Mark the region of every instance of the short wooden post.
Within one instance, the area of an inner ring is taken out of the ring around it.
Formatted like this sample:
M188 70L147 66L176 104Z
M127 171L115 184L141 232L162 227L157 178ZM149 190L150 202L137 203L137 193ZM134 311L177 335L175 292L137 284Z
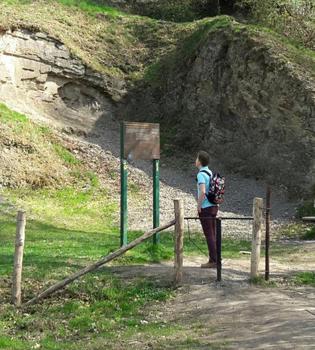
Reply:
M260 259L261 243L262 230L263 216L263 198L254 198L253 205L253 222L252 241L251 264L251 268L250 275L251 279L258 277L258 272Z
M174 266L175 270L174 283L177 286L181 284L182 278L183 256L184 233L184 206L182 200L176 199L174 200L175 220L175 259Z
M15 245L14 268L13 274L12 293L12 301L15 306L19 307L21 304L21 283L22 277L23 257L24 247L25 235L26 217L26 213L23 211L18 211L17 218L16 236Z

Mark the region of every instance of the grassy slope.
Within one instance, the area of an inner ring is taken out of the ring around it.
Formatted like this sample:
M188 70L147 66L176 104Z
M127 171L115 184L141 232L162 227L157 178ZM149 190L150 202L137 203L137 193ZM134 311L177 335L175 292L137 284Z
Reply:
M125 14L107 7L93 5L90 1L86 2L78 1L6 1L0 3L0 23L3 28L18 27L40 30L46 32L65 43L68 48L90 66L99 71L114 77L132 77L143 70L145 65L174 46L178 40L184 37L193 25L183 26Z
M0 306L0 349L15 349L30 348L39 344L45 349L74 349L73 339L82 344L89 340L91 349L97 349L127 332L129 336L140 331L149 336L154 333L165 334L178 330L177 325L166 330L164 324L141 324L141 310L147 303L163 300L171 295L171 289L140 279L131 284L126 284L103 272L87 276L72 286L60 297L54 297L40 306L32 308L26 312L17 312L9 305L10 297L10 277L12 273L14 245L16 207L27 209L27 225L23 277L24 293L23 298L26 300L43 288L116 249L119 245L119 232L113 221L113 216L118 209L109 195L106 184L95 174L88 172L82 163L69 152L51 130L36 125L20 114L13 112L1 105L0 111L1 131L10 130L10 137L14 137L16 146L22 143L27 151L35 140L37 147L32 154L41 159L38 149L46 151L56 164L62 163L65 170L64 177L68 179L68 184L49 187L33 188L27 183L21 188L2 190L2 196L10 198L11 204L0 204L0 239L1 243L0 286L0 298L2 302ZM173 235L165 234L162 238L162 245L155 249L150 241L133 250L119 260L114 264L128 264L150 262L173 257ZM249 242L223 242L226 256L239 257L239 249L249 249ZM190 254L201 254L191 242L187 242L186 251ZM141 232L129 232L129 240L139 236ZM201 236L197 239L199 246L204 243ZM38 166L34 162L33 169ZM48 312L47 302L50 306Z
M236 34L241 31L263 42L278 53L281 59L301 65L309 71L315 73L315 54L310 50L304 49L294 42L262 27L240 24L225 16L214 18L208 18L193 22L179 23L160 21L145 17L130 15L109 7L97 5L91 1L69 0L48 1L36 0L5 0L0 3L0 25L3 29L20 27L44 31L63 42L76 55L93 68L113 78L141 79L147 70L157 72L155 65L166 66L173 62L173 67L184 61L186 57L194 54L199 46L211 31L228 28ZM158 72L163 74L163 70Z

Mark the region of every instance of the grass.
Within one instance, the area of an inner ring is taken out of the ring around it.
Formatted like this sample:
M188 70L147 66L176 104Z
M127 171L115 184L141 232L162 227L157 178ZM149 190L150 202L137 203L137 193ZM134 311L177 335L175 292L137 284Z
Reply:
M277 238L281 238L299 240L314 240L315 238L315 229L314 224L308 224L298 221L297 222L291 223L282 228L276 232L276 236Z
M21 114L17 112L15 112L6 107L4 104L0 103L0 112L1 122L4 123L9 123L24 124L28 122L28 118L24 115Z
M178 346L189 346L198 341L177 323L167 325L161 320L152 321L147 319L147 308L156 303L159 309L159 304L172 297L174 292L171 287L155 280L132 277L126 279L115 277L110 273L110 269L103 269L88 275L69 286L66 290L54 295L40 304L18 312L9 304L10 278L12 272L15 229L15 208L9 205L1 205L0 210L0 235L1 245L0 284L0 298L3 303L0 307L0 348L12 350L34 348L71 350L78 347L89 349L113 349L123 339L149 339L164 337L164 343L181 333L182 340ZM118 248L119 244L119 233L115 220L118 208L109 199L106 192L100 185L95 174L90 174L91 184L87 189L68 187L59 189L23 190L8 190L4 193L10 197L16 206L27 209L27 224L23 276L23 299L28 300L39 291L75 271ZM172 259L174 243L172 233L161 234L161 246L153 246L151 240L132 250L113 264L117 265L140 264ZM223 239L223 258L240 258L239 250L250 250L250 242ZM185 255L202 255L195 243L205 251L205 242L201 234L193 233L194 244L186 234L185 247ZM272 256L286 257L293 252L299 253L298 248L277 246L273 243ZM140 232L129 232L129 242L141 234ZM225 347L218 346L213 345L213 349Z
M296 285L306 285L315 287L315 272L300 272L294 276L293 280Z
M315 216L315 209L314 202L312 201L308 201L303 204L304 205L299 206L298 210L297 211L297 217L300 218L307 216Z
M108 6L103 5L95 1L70 0L58 0L54 2L56 2L60 4L71 8L72 7L80 10L90 15L102 14L106 14L112 16L118 16L127 15L115 8ZM3 2L11 6L29 5L35 2L32 0L4 0Z
M113 7L105 6L96 1L64 0L53 1L33 0L23 1L5 0L0 3L0 22L3 29L20 27L43 31L60 40L69 48L71 52L79 57L90 67L115 79L125 79L132 84L139 80L160 85L164 80L160 77L165 77L181 68L183 63L193 56L211 32L228 29L230 34L234 35L247 30L247 35L259 37L275 49L281 59L285 55L287 60L296 62L312 72L314 71L314 53L310 50L304 49L298 44L282 36L262 27L250 25L241 25L228 16L221 16L183 23L177 23L157 20L147 17L137 16L122 12Z
M49 128L43 125L39 125L33 122L24 115L11 110L3 104L0 104L0 147L5 149L5 154L3 152L1 180L9 187L20 187L18 186L30 187L34 189L45 187L55 188L68 183L89 182L90 176L85 166L63 145L64 141Z
M59 3L66 6L70 7L74 7L79 9L91 15L100 14L104 14L109 15L114 17L117 16L127 15L115 8L109 6L105 6L100 4L95 1L91 1L71 0L58 0Z
M194 29L190 35L185 38L176 48L174 51L158 60L154 63L148 66L145 72L144 79L148 82L155 85L160 85L167 82L164 77L175 73L174 72L182 70L188 59L194 55L196 55L197 50L207 38L209 33L222 29L231 27L233 21L231 17L227 16L219 16L214 18L201 20L195 23Z
M65 163L75 165L80 164L80 161L70 152L63 146L59 144L55 144L54 147L54 149L57 154Z
M49 302L49 308L43 304L18 312L8 305L2 313L0 323L7 330L5 335L0 335L0 345L5 349L31 348L38 344L45 349L73 349L88 346L92 349L98 349L92 345L102 339L103 345L112 343L113 339L118 339L128 332L129 336L138 332L149 334L159 329L163 329L163 322L157 322L153 326L144 320L140 311L143 306L153 302L163 302L172 295L172 291L168 288L158 286L154 283L139 279L132 284L127 284L103 272L98 272L83 279L79 282L70 286L60 299Z
M308 227L306 231L302 237L303 240L315 240L315 228L313 224L312 227Z
M134 16L107 6L100 5L93 1L85 1L65 0L55 1L49 0L11 1L5 0L0 3L0 21L2 29L23 27L27 29L43 31L62 41L70 50L74 54L79 57L90 67L115 79L119 78L138 79L142 74L145 65L167 52L190 31L190 25L169 24L145 17Z

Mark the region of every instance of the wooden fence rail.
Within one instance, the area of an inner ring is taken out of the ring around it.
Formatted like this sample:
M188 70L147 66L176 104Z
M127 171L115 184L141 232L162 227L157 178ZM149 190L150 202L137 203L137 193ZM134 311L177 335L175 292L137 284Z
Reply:
M23 306L28 306L34 304L43 299L47 297L53 293L63 288L77 279L86 274L96 270L101 266L119 257L125 253L129 250L133 248L155 235L155 234L167 229L175 224L175 219L166 224L150 231L145 233L140 237L126 245L104 257L98 261L84 268L73 274L61 281L53 285L36 296L24 304Z

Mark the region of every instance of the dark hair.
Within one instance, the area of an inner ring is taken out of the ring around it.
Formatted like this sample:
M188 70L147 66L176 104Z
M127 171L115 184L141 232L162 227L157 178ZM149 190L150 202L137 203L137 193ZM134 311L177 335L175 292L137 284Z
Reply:
M208 166L210 161L210 157L208 153L204 151L199 151L197 155L197 158L200 162L203 167L206 166Z

